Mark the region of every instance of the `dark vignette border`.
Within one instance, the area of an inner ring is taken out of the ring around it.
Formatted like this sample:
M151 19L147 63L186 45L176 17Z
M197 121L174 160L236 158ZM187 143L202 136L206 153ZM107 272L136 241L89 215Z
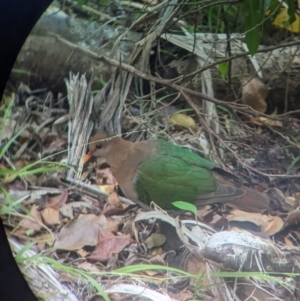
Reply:
M0 0L0 96L2 96L8 78L19 51L34 25L42 14L52 1L50 0ZM35 301L37 300L29 288L27 283L20 272L18 267L12 255L6 236L2 222L0 220L0 299L4 301Z

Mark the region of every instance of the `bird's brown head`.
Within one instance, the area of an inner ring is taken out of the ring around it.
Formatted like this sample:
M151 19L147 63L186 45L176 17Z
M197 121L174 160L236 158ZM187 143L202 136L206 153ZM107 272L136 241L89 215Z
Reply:
M86 163L93 156L97 157L101 157L105 160L106 156L111 150L113 143L116 138L117 137L111 137L105 132L100 132L90 138L88 146L88 152L85 157L84 159L84 163Z

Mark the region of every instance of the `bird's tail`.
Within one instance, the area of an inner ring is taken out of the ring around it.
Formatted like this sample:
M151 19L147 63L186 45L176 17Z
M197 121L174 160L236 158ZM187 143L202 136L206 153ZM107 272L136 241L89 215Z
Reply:
M249 212L260 212L262 213L267 210L269 205L269 201L268 197L254 190L247 187L243 187L239 188L234 186L226 185L218 183L215 192L198 197L194 204L197 206L201 206L216 203L227 203L233 207L242 210Z

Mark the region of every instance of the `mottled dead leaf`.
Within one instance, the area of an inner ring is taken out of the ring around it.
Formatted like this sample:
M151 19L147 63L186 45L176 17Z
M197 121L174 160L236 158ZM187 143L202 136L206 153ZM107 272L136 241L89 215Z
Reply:
M98 216L91 214L84 215L80 215L76 218L72 220L62 228L60 232L54 245L54 249L75 250L80 249L85 246L94 246L99 242L98 238L100 230L106 228L106 218L102 215Z

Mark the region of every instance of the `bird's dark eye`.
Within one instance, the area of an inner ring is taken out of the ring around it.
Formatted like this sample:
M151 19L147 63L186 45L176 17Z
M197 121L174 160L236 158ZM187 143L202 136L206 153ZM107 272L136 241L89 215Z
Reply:
M101 149L103 145L101 144L97 144L96 147L97 149Z

